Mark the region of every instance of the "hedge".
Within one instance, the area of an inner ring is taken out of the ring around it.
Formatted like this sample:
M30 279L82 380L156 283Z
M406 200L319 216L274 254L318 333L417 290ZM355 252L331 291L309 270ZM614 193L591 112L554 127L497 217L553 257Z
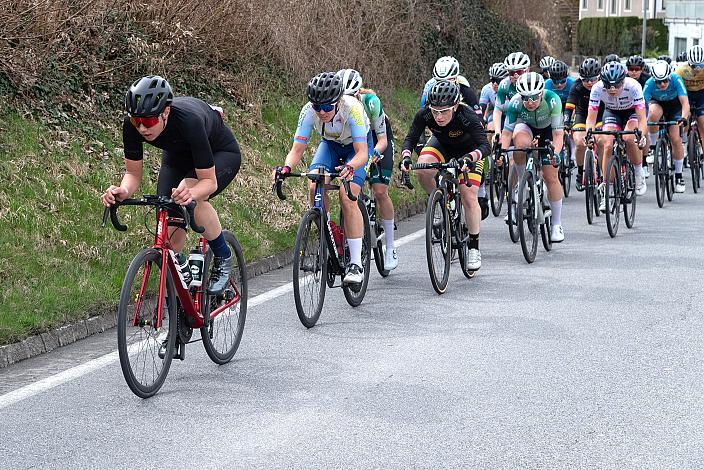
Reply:
M577 46L579 54L587 56L601 56L614 53L624 56L640 53L641 49L642 19L637 17L593 17L583 19L578 22L577 33ZM661 19L648 19L647 24L646 44L648 49L662 50L667 51L668 47L668 29Z

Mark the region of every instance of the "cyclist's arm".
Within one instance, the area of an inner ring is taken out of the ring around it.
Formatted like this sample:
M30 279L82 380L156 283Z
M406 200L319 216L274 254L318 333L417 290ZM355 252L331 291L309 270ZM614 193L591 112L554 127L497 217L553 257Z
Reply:
M647 104L645 105L650 104L649 103L652 98L652 93L654 86L655 88L655 83L653 78L648 79L648 80L643 88L643 92L644 102Z
M682 112L681 110L682 117L684 120L688 120L690 115L690 107L688 97L687 95L679 96L678 97L678 98L681 104Z
M551 100L551 122L553 141L553 146L556 153L562 152L564 132L564 125L562 117L562 105L559 96L555 95Z
M386 134L382 134L384 135L377 135L377 143L375 146L374 150L381 155L384 153L388 146L388 138Z
M647 120L646 111L644 106L636 106L635 110L638 121L638 126L643 136L648 136L647 124Z
M570 90L570 92L566 101L563 112L564 120L566 122L572 122L572 118L574 111L579 100L579 94L577 90L577 84L575 83Z
M690 112L690 107L687 92L682 79L679 75L673 73L672 78L675 82L677 90L678 98L681 104L682 110L682 118L686 120L689 118Z
M122 179L120 186L125 189L127 193L124 198L129 198L136 192L140 185L143 173L143 160L132 160L125 157L125 173Z
M311 134L313 127L315 116L310 103L307 103L302 109L299 116L298 126L294 135L293 144L286 157L284 165L293 168L298 165L310 140Z
M425 108L418 111L414 117L412 124L404 140L402 147L402 155L405 157L410 156L426 126L423 118L424 114L429 111Z
M350 109L350 111L347 122L349 126L355 154L348 164L357 169L363 168L367 163L369 159L369 150L367 142L367 136L370 128L365 124L365 113L363 105L357 101Z
M293 168L295 168L299 163L307 146L308 145L295 141L292 146L286 157L284 165Z
M185 139L189 144L192 150L193 163L198 181L195 185L190 188L191 197L196 200L204 200L211 194L217 190L217 182L212 149L209 140L207 131L204 122L199 122L194 119L189 123L184 126L184 135Z
M598 117L598 112L601 102L601 91L602 89L598 86L601 81L592 87L590 94L587 117L585 125L585 129L587 132L591 130L595 130L597 115Z
M469 150L477 153L475 160L476 162L488 155L491 150L483 125L479 117L472 120L469 132L476 147Z

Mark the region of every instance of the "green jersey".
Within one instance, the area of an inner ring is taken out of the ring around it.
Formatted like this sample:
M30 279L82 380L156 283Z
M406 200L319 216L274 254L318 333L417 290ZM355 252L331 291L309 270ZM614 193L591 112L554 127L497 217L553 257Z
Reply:
M516 86L511 81L509 77L505 77L500 83L497 92L494 107L505 113L507 109L509 103L512 98L516 93Z
M371 125L371 130L375 133L377 137L386 134L385 115L380 101L376 94L371 93L360 94L360 98Z
M506 122L504 130L509 131L513 131L517 123L524 123L535 129L544 129L551 126L553 130L562 130L564 126L562 116L562 106L560 98L553 91L545 90L540 105L533 111L527 110L524 105L521 96L517 95L512 98L508 105Z

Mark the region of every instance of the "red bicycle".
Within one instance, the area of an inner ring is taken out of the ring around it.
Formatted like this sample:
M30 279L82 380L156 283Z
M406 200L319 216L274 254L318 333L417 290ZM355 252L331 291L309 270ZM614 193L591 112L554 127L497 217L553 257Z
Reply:
M158 392L166 378L173 358L185 360L185 345L191 342L202 340L208 356L217 364L224 364L230 361L238 349L244 328L247 306L247 277L244 259L240 245L232 232L223 230L224 237L234 256L229 283L221 294L207 295L208 275L213 256L204 237L200 237L197 248L191 252L195 262L191 266L193 280L188 286L182 269L176 263L167 228L169 224L190 226L195 232L202 233L205 229L196 225L193 214L195 203L186 207L175 204L172 199L164 196L145 195L142 199L127 199L104 210L103 227L107 222L108 214L116 230L127 231L127 226L120 223L116 213L120 206L130 205L155 207L156 213L156 228L153 246L142 250L135 256L129 266L122 286L117 318L118 349L122 372L129 387L138 397L147 398ZM193 329L200 329L200 339L192 339Z

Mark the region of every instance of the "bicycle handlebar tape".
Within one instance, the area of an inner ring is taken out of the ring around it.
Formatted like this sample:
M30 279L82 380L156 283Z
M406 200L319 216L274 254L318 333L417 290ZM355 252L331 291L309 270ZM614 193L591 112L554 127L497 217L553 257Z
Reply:
M410 176L407 172L403 172L402 175L402 182L409 190L413 190L415 186L411 183Z
M118 205L116 204L112 205L109 209L110 213L110 218L113 225L118 231L127 231L128 227L125 225L121 224L117 216L117 211Z

